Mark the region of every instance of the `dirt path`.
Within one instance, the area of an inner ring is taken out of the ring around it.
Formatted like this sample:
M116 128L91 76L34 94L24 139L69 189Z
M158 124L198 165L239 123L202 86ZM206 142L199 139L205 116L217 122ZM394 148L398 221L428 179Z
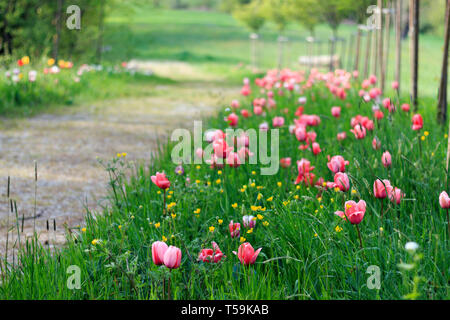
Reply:
M158 93L150 97L105 101L77 107L64 108L60 114L44 114L30 119L12 120L2 120L0 127L0 251L4 251L6 231L6 223L8 219L6 193L7 177L11 175L11 198L17 200L19 216L32 217L34 209L34 159L38 163L37 213L39 217L36 221L37 228L41 233L41 241L47 240L46 221L56 219L58 232L49 236L56 244L64 241L63 224L73 227L82 224L85 211L84 204L93 209L98 208L98 202L106 193L107 174L98 163L97 157L108 160L118 153L126 152L128 160L141 160L148 161L158 136L162 137L175 128L184 127L190 128L195 120L211 115L216 111L216 107L229 102L236 89L222 87L202 79L198 81L185 69L192 73L192 67L185 65L161 64L161 70L158 74L158 63L146 63L142 68L152 68L157 75L167 76L169 72L171 77L189 79L188 85L164 86L153 88ZM32 235L33 219L25 220L24 233L28 236ZM9 232L9 242L13 243L17 230ZM15 216L10 214L9 221L10 226L15 224Z

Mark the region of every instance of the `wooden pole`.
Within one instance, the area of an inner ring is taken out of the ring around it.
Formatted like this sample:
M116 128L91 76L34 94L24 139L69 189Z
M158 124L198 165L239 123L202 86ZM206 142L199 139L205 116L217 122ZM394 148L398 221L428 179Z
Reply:
M347 49L348 55L345 68L348 70L346 71L353 71L351 70L352 66L352 57L354 46L354 44L355 34L351 34L349 38L348 47L348 51ZM356 70L355 68L354 70Z
M378 22L377 27L379 28L378 31L378 37L377 41L378 45L377 64L378 64L377 71L377 76L380 76L381 80L380 83L381 89L384 93L384 77L383 79L384 71L384 66L383 55L384 51L383 36L383 0L378 0L377 4L378 8Z
M373 29L367 29L366 51L366 55L364 69L364 78L368 79L370 63L371 49L372 36L371 33L374 33Z
M410 30L411 52L411 72L412 80L411 85L412 103L414 106L414 112L417 112L418 106L418 60L419 22L419 10L420 0L410 0Z
M398 88L397 90L400 96L401 80L401 55L402 33L402 9L403 11L402 4L403 0L397 0L396 5L396 61L395 80L398 84Z
M384 61L383 63L382 78L382 91L384 91L386 83L385 83L388 72L388 66L390 50L390 30L391 10L391 6L389 2L387 10L385 12L386 17L385 18L385 48L383 57Z
M359 70L360 51L361 41L361 29L359 25L357 29L356 40L356 44L355 61L353 70Z
M447 0L446 6L445 25L445 33L443 53L443 57L441 74L441 78L439 90L438 103L438 112L437 119L440 124L445 124L447 117L447 90L448 68L448 53L449 47L450 25L450 0ZM448 170L448 152L447 154L447 172Z

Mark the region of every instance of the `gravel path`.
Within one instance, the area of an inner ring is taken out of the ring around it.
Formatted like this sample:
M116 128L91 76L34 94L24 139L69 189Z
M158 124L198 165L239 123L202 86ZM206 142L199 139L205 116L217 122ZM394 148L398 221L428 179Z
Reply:
M126 152L129 160L148 161L158 136L162 139L174 128L184 127L191 128L193 121L215 113L216 107L229 102L236 89L232 88L226 89L210 83L190 81L188 85L172 87L162 87L152 88L159 93L149 97L105 101L77 107L63 108L61 114L45 114L29 119L14 120L4 119L0 121L0 250L4 253L8 206L6 195L7 176L11 176L11 198L17 200L19 216L32 217L34 209L34 159L38 165L37 202L37 216L36 225L43 243L50 237L50 245L64 243L64 224L71 228L82 224L85 212L85 205L92 209L98 209L100 200L106 193L107 174L98 163L97 157L108 160L118 153ZM56 219L57 233L46 234L46 221ZM32 235L33 219L25 220L24 234L28 236ZM17 229L9 231L10 248L17 234ZM9 225L15 225L15 216L9 215Z

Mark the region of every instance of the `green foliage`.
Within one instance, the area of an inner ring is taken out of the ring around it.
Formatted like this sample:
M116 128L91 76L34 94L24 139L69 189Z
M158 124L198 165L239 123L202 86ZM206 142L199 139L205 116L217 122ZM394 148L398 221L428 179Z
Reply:
M287 0L263 0L263 11L268 20L272 21L275 25L278 32L283 32L289 22L289 16L290 8Z
M316 0L290 0L291 9L290 12L290 16L297 22L301 24L314 36L314 31L316 26L321 20L318 6L317 5Z
M265 22L265 18L264 9L263 5L262 0L254 0L247 4L243 3L244 4L237 4L234 8L233 14L236 19L240 21L248 28L253 32L257 33L261 29Z

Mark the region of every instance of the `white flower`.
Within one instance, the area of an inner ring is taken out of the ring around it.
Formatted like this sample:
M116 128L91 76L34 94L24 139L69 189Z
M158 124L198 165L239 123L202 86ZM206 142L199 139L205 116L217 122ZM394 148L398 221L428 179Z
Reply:
M407 242L405 245L405 249L410 252L414 252L418 249L419 245L415 242Z

